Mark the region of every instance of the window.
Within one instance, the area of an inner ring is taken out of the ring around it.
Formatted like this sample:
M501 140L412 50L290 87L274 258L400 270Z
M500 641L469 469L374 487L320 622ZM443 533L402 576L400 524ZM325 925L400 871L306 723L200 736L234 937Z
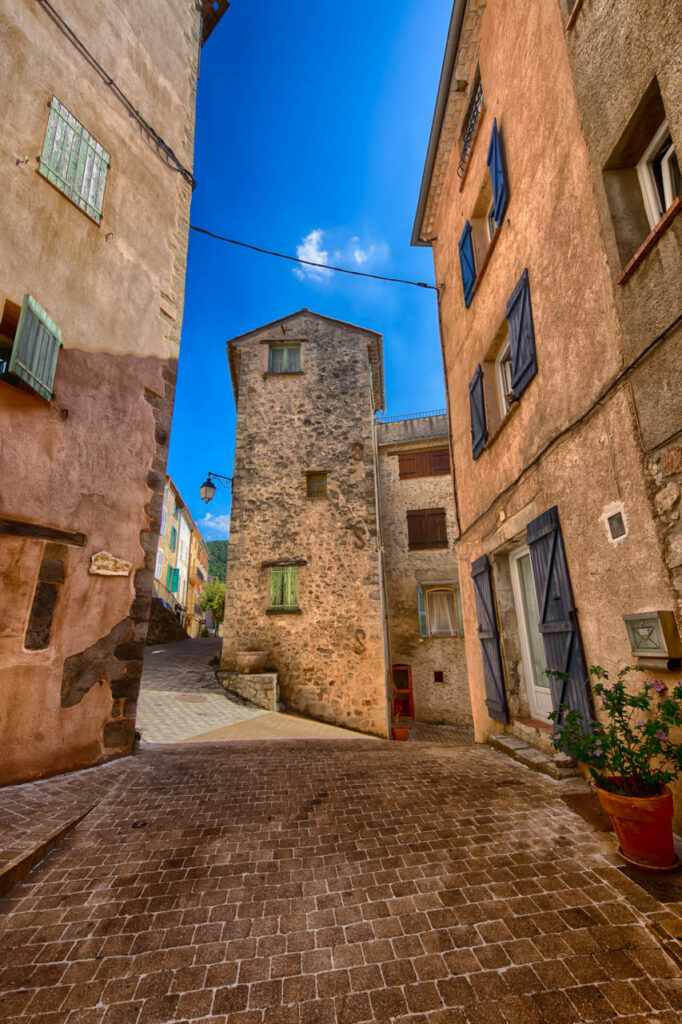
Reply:
M440 448L423 451L400 453L398 457L399 475L400 480L450 474L449 448Z
M177 542L177 531L175 527L171 527L170 540L170 545L169 543L170 550L174 552L176 550Z
M441 508L407 511L408 541L409 550L435 549L448 547L446 519L445 509Z
M54 96L50 104L50 110L43 148L39 163L39 172L97 223L101 222L104 191L109 162L109 154L85 129Z
M179 569L168 566L166 580L166 589L173 593L177 592L179 584Z
M161 580L163 573L163 565L164 559L162 550L157 550L157 556L155 572L155 577L157 580Z
M494 201L492 198L486 212L485 220L486 232L488 243L491 242L496 230L496 225L494 215Z
M165 537L167 526L167 511L164 505L162 508L161 522L160 529L160 535Z
M465 223L459 242L459 253L464 299L467 308L471 303L478 282L489 261L506 209L508 197L508 189L503 150L496 118L492 128L487 157L488 173L480 189L469 219Z
M513 398L512 379L512 365L509 339L507 338L498 355L495 362L496 379L499 402L502 418L505 417L511 406L511 402Z
M15 303L6 302L0 327L0 376L8 382L22 388L31 390L49 402L54 396L53 386L59 350L62 346L61 331L31 295L25 295L20 309Z
M659 128L637 166L637 170L650 228L654 228L677 196L682 193L680 167L666 119Z
M179 514L180 506L176 498L174 501L173 515L176 519L177 518Z
M658 244L665 230L682 208L682 183L679 160L673 145L667 116L658 82L653 78L603 168L603 177L618 253L624 273L617 279L619 284L627 280L653 247Z
M466 111L463 119L459 137L460 158L457 173L460 178L464 177L484 104L484 100L479 68L477 66L472 81Z
M298 566L278 566L270 568L270 610L298 610Z
M420 637L463 637L463 628L459 590L459 586L439 587L418 586L417 590Z
M327 493L327 473L308 473L306 479L306 492L308 497L325 497Z
M270 373L296 373L300 372L300 345L271 345L269 348L269 362L268 369Z

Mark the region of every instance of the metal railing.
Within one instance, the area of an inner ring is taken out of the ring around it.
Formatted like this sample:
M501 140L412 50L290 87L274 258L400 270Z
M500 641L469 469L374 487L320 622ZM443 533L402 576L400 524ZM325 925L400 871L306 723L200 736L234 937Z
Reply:
M376 423L385 423L403 421L426 418L435 416L446 415L447 410L444 408L433 410L409 414L401 414L389 417L378 415L376 419Z
M463 133L463 138L459 164L457 173L460 178L463 177L469 157L471 148L483 105L483 94L482 85L479 81L471 100Z

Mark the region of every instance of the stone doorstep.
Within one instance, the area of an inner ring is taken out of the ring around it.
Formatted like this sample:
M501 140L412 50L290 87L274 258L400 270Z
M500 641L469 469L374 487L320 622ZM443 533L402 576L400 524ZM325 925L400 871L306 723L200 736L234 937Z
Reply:
M488 738L489 745L529 768L542 773L556 780L581 777L578 769L571 763L571 759L563 756L555 757L528 745L522 740L515 736L507 734L492 734Z
M26 848L13 858L0 866L0 898L5 896L19 882L75 829L92 810L97 805L96 801L84 811L80 811L45 838L31 846Z

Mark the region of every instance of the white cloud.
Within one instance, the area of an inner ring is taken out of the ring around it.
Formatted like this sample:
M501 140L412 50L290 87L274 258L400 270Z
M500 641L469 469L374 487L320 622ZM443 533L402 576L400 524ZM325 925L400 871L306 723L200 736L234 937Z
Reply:
M296 248L296 254L298 258L316 264L323 264L329 262L328 252L322 248L324 230L318 228L311 231ZM300 280L304 280L308 277L318 280L331 276L332 271L321 267L315 267L303 264L301 266L294 268L294 273Z
M230 519L230 514L219 514L215 515L207 512L203 517L197 520L197 524L201 533L205 540L220 540L227 539L229 533Z
M381 264L385 264L390 252L389 246L384 242L363 242L356 234L345 240L339 237L341 231L331 232L336 236L333 240L335 244L331 254L325 243L325 230L317 227L306 235L296 249L296 256L313 264L331 264L352 269L376 267ZM302 264L294 268L293 272L299 280L322 282L329 278L334 272L322 266L313 266Z

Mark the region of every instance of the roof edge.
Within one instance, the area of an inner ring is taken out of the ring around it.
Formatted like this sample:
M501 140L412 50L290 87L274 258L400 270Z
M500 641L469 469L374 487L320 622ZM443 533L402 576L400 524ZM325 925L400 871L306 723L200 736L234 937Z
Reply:
M454 0L453 8L448 29L445 51L436 99L434 112L415 218L410 244L414 246L430 246L432 242L422 240L420 236L436 157L440 141L440 137L459 45L461 31L468 0Z
M229 339L228 345L242 340L260 333L263 331L301 315L305 314L330 322L339 324L378 338L383 336L379 333L368 328L315 312L307 308L303 308L296 311Z

